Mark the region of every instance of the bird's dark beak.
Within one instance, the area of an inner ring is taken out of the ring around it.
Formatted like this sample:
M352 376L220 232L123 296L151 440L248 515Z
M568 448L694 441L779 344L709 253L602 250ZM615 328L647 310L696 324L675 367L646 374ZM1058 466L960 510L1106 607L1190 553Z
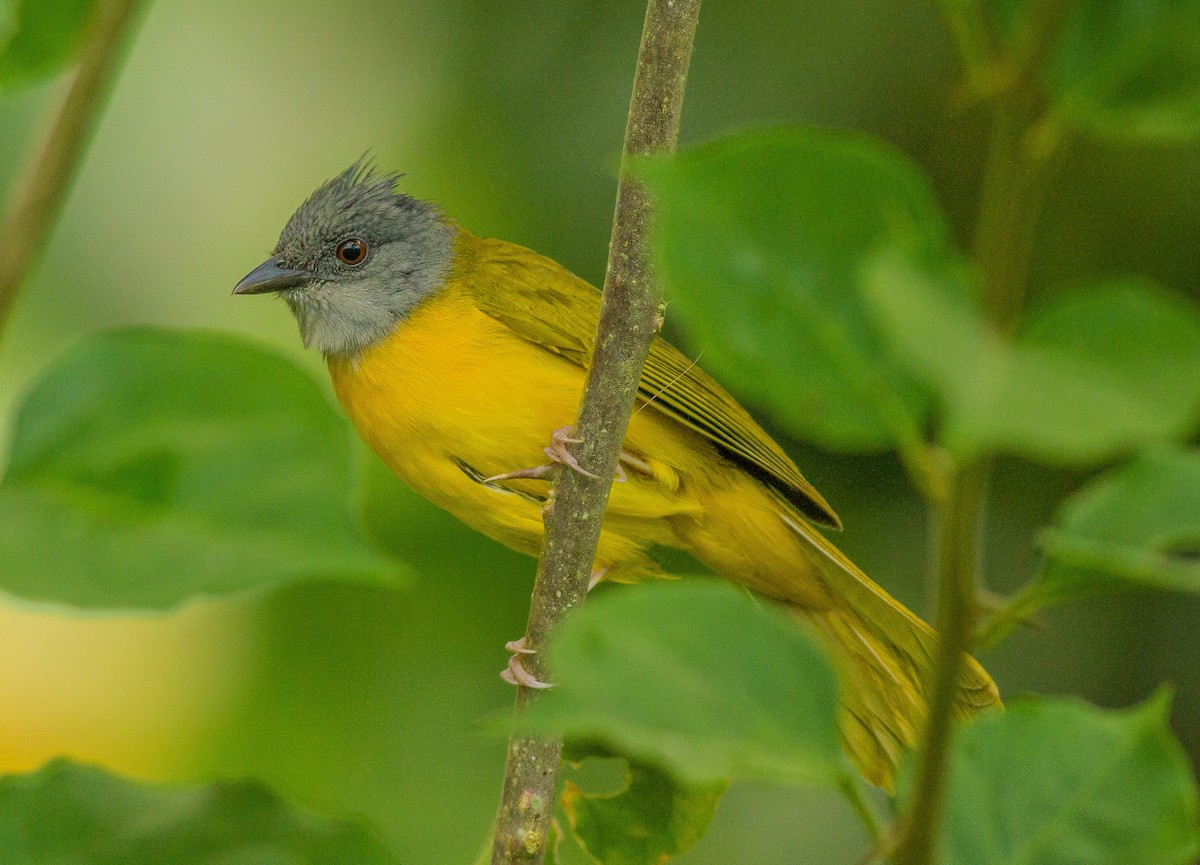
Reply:
M283 261L273 256L244 277L233 290L233 295L253 294L275 292L297 287L311 279L313 275L303 270L290 269L282 266Z

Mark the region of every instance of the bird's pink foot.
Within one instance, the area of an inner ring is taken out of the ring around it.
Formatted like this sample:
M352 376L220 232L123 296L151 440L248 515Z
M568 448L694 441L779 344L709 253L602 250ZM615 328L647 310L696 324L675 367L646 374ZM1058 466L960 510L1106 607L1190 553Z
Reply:
M567 445L581 443L581 439L571 437L571 427L562 427L552 432L550 445L543 449L551 463L503 473L486 478L483 482L487 484L516 479L549 479L552 475L556 465L565 465L575 471L588 477L594 478L598 476L581 467L577 460L567 449Z
M553 683L543 682L525 670L521 663L522 656L536 654L536 650L528 646L526 635L519 639L507 642L504 647L512 654L507 666L500 674L501 678L511 684L537 689L548 689L554 687ZM587 588L588 593L607 575L609 567L605 565L592 568Z
M537 651L527 646L527 637L523 636L519 639L510 641L505 644L505 648L511 653L518 654L535 654Z
M483 483L489 484L516 479L523 479L542 480L550 478L556 466L553 463L502 473L484 479Z
M598 476L582 468L576 459L569 451L566 446L570 444L579 444L582 440L571 436L571 427L562 427L552 432L550 445L545 448L543 452L553 461L567 466L581 474L596 479Z
M511 684L534 689L548 689L554 687L552 683L543 682L525 670L521 663L521 656L533 654L537 651L528 647L525 636L517 640L511 641L506 644L506 649L513 653L506 668L500 674L501 678Z

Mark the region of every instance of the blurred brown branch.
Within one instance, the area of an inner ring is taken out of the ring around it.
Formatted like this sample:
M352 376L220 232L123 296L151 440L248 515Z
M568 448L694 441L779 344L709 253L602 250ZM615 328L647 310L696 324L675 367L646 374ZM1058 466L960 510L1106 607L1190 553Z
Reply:
M60 209L67 190L86 149L87 140L99 115L105 93L117 67L124 36L135 18L139 0L99 0L87 29L71 84L38 156L32 160L16 184L0 225L0 334L6 323L22 284L41 252Z

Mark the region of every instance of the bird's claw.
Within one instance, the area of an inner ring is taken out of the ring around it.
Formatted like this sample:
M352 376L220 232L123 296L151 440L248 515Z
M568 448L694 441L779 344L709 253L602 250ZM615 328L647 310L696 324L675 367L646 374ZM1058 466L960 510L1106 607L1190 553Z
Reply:
M505 644L505 648L510 652L516 654L535 654L536 650L527 646L527 637L523 636L519 639L510 641Z
M516 479L525 479L540 480L547 479L552 475L555 465L551 463L524 469L512 471L495 475L484 479L483 483L489 484Z
M542 450L553 461L564 465L585 476L595 479L599 476L583 468L565 446L569 444L576 444L581 443L582 439L571 437L571 427L562 427L552 432L550 445Z
M593 568L590 575L587 590L589 593L605 576L609 569L607 565ZM523 643L523 639L519 642Z
M521 656L537 653L534 649L528 647L525 636L518 640L507 642L506 649L513 653L509 660L507 667L500 673L501 678L511 684L539 690L545 690L555 686L551 683L543 682L525 670L521 663Z
M542 450L552 462L537 466L498 474L484 479L483 483L490 484L509 480L522 479L543 480L551 478L557 464L565 466L581 474L594 479L599 476L584 469L566 447L569 444L581 443L582 439L571 437L571 427L562 427L552 432L550 444Z
M521 663L522 656L537 654L537 650L532 648L528 644L526 635L521 638L507 642L504 648L512 653L507 666L500 674L501 678L510 684L541 690L552 688L555 684L543 682L525 670ZM588 593L606 576L609 569L607 565L592 568L587 588Z

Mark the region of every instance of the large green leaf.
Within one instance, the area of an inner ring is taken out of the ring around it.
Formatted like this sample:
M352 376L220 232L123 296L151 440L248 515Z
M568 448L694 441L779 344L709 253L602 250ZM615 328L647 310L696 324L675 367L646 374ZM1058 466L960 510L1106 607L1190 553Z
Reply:
M28 598L92 607L170 607L198 594L220 593L318 577L389 582L397 577L397 566L376 553L359 533L352 507L349 429L310 378L284 358L240 339L216 334L135 328L99 334L58 358L31 390L19 410L8 472L0 486L0 589Z
M522 722L534 728L560 730L577 739L596 742L640 762L659 765L687 784L705 784L729 775L786 782L828 782L846 770L837 735L838 687L832 664L796 621L756 605L749 597L724 584L707 581L650 584L614 591L596 598L565 621L549 647L548 661L558 685L525 713Z
M81 42L85 28L97 0L10 0L7 4L0 3L0 90L10 85L52 72L70 60Z
M255 782L223 782L207 786L175 787L157 786L115 777L97 768L56 761L31 774L0 777L0 861L10 865L218 865L395 865L396 861L368 831L348 821L321 816L290 807L268 788Z
M573 782L567 781L562 799L572 830L585 850L601 865L660 865L694 845L706 831L727 784L723 781L697 786L685 785L653 766L633 762L629 764L625 786L614 793L588 794Z
M702 363L739 394L769 410L793 432L834 448L875 448L918 440L924 411L924 395L881 347L854 288L861 258L884 239L900 237L939 263L949 255L946 227L927 180L905 157L883 144L858 135L806 129L779 128L752 132L696 147L671 159L644 164L639 171L657 202L655 246L658 269L670 302L668 315L684 322Z
M987 327L976 305L956 278L917 266L907 254L891 248L875 256L865 273L865 295L898 356L941 394L945 415L940 436L949 449L961 453L1003 450L1053 462L1086 466L1148 443L1181 439L1194 429L1200 414L1200 324L1189 303L1152 285L1134 280L1109 282L1060 292L1030 311L1014 340L1002 339Z
M1064 505L1054 527L1042 535L1048 561L1040 578L1021 595L1025 602L1037 606L1114 589L1142 586L1200 593L1200 452L1165 450L1145 454L1129 464L1090 484Z
M1024 698L1012 701L1005 712L988 715L958 732L953 747L939 862L955 865L1187 865L1200 851L1196 786L1182 748L1166 728L1168 701L1163 694L1141 707L1122 711L1104 711L1073 700ZM911 790L911 772L901 776L902 797Z

